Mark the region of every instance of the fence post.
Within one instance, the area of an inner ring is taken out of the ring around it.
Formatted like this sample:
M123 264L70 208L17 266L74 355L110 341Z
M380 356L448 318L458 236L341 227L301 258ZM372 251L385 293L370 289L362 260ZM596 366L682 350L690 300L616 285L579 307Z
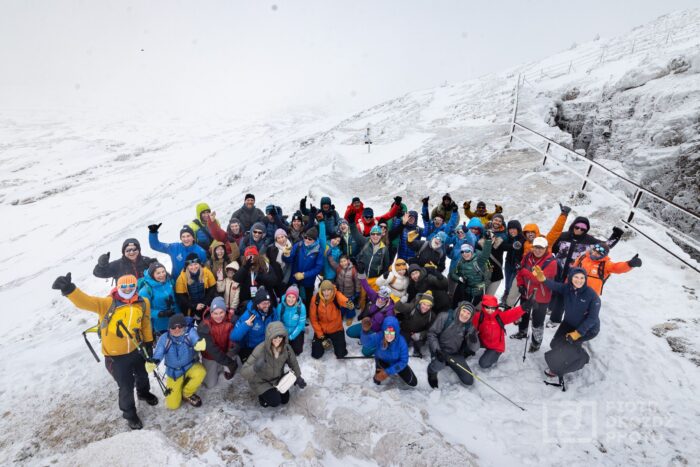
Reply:
M636 41L636 37L633 41L631 53L633 54L635 50Z
M511 123L511 129L510 133L509 144L513 142L513 136L515 129L515 125L518 108L519 93L520 85L521 74L518 74L515 89L515 95L513 113Z
M587 184L588 178L592 170L593 166L592 162L591 164L590 162L589 165L585 175L583 183L581 187L581 191L585 190Z
M668 44L671 33L670 30L667 34L665 42L665 44Z
M569 66L569 68L567 74L570 74L572 69L573 60L571 60Z
M604 46L602 49L600 58L599 63L600 64L602 63L605 55L606 48Z
M548 155L550 148L551 143L548 140L545 150L544 158L542 163L543 167L546 163Z
M627 223L631 222L635 214L636 207L637 207L640 201L643 194L643 191L637 189L634 195L631 209L627 219Z

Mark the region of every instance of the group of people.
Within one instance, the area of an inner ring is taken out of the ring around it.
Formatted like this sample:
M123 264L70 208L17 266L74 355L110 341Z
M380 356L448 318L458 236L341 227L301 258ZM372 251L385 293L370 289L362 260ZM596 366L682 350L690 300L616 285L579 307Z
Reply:
M153 373L164 391L166 407L176 410L184 401L196 407L201 406L200 387L212 388L240 371L263 407L275 407L289 402L291 386L306 387L297 358L304 350L307 326L311 326L311 357L318 360L331 350L337 359L348 357L348 338L357 342L363 356L375 360L374 384L396 377L410 387L419 381L409 364L409 347L413 358L430 357L426 381L437 389L439 371L449 366L463 384L472 385L475 377L466 360L477 354L479 368L492 368L506 349L506 324L517 323L519 328L510 338L530 339L529 352L538 352L542 343L547 313L557 330L550 344L548 377L561 377L570 370L555 362L570 361L570 351L581 351L581 343L594 338L600 330L600 295L611 273L623 273L642 265L638 255L624 262L613 262L608 255L623 233L616 226L605 241L591 236L589 219L577 216L564 231L571 208L560 204L560 213L547 233L542 233L537 224L506 218L498 204L491 213L480 200L472 212L470 200L460 206L447 193L431 211L428 197L422 198L420 212L408 208L399 195L393 198L385 214L377 215L356 196L341 215L329 197L322 197L317 208L304 197L290 219L277 204L258 209L254 195L246 194L244 203L224 225L206 202L195 205L196 219L180 228L179 241L164 244L159 237L160 224L148 225L150 249L170 257L171 270L158 260L141 255L141 243L133 237L123 241L120 258L110 262L110 252L100 256L93 272L99 278L112 278L115 286L107 297L90 296L77 288L69 274L57 278L53 285L78 308L96 312L106 367L119 386L119 407L132 430L142 428L133 395L153 406L159 400L150 390L148 373ZM166 381L162 384L157 367L164 363Z

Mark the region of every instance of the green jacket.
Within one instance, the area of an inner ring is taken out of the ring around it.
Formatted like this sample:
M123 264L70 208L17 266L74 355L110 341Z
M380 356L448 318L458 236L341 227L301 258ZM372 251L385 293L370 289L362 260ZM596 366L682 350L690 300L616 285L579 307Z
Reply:
M462 258L460 253L460 258L455 268L450 273L450 277L453 281L463 283L467 289L478 289L484 287L484 277L487 261L491 253L492 245L492 240L486 240L483 245L483 249L475 251L471 258L467 262Z

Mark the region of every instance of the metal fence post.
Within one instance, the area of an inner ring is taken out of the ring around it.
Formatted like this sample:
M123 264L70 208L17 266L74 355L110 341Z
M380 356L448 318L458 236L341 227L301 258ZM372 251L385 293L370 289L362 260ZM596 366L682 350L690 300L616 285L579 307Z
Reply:
M509 143L512 143L513 139L513 135L515 131L515 125L518 108L519 93L520 85L521 74L518 74L515 89L515 95L513 113L511 123L511 127Z
M587 169L581 189L582 191L585 190L589 176L592 170L593 166L593 164L591 163L589 163L588 169Z
M627 223L631 222L635 214L635 211L640 201L643 194L642 190L637 189L634 195L631 209L627 219Z
M548 140L545 150L544 158L542 163L543 167L546 163L548 155L550 148L551 144Z

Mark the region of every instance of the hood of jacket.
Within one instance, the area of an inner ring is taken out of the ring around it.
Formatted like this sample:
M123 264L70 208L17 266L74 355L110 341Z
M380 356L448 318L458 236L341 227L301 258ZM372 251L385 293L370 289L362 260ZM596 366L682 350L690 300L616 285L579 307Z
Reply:
M472 217L468 223L467 225L467 229L476 228L480 229L479 230L483 236L484 227L480 219L476 217Z
M202 220L201 216L202 212L207 210L211 211L211 210L208 204L203 202L201 202L196 205L196 218L201 221L203 221Z
M573 232L574 226L578 223L582 223L586 225L586 232L578 236L580 237L586 234L587 234L590 229L590 224L589 219L583 216L578 216L580 217L576 217L570 225L568 231L573 237L574 235L574 230Z
M535 233L535 237L537 237L541 236L540 231L540 230L537 224L531 223L532 224L527 224L523 227L522 232L533 232Z
M275 336L282 335L284 336L284 341L282 345L283 346L287 343L288 337L288 333L283 323L279 321L272 321L267 327L265 331L265 349L268 353L272 354L272 340Z

